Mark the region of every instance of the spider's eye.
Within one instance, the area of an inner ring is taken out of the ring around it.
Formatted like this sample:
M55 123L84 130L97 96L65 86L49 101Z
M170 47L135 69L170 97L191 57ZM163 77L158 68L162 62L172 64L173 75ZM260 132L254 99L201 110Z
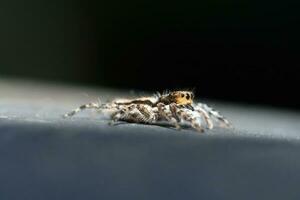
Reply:
M181 94L182 99L184 96L184 94Z
M190 98L190 94L188 92L186 95L186 99L189 100Z

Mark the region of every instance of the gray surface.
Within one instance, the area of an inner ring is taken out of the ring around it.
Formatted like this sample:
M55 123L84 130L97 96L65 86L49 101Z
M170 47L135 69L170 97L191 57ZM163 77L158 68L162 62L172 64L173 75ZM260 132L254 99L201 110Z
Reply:
M296 113L280 110L226 104L218 102L205 101L213 105L232 121L236 128L235 130L216 129L202 134L189 130L178 131L165 127L130 124L122 124L112 127L107 125L107 120L92 112L85 112L71 119L64 120L59 116L80 104L97 100L97 96L106 99L116 95L122 96L129 93L104 90L95 90L79 87L75 88L27 82L14 82L3 80L0 85L1 94L0 107L0 199L189 199L299 199L300 167L300 156L299 130L300 115Z

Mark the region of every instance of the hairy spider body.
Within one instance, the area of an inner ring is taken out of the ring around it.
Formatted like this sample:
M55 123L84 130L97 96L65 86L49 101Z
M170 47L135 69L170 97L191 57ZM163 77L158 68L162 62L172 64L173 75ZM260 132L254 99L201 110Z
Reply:
M64 115L64 117L71 117L82 110L90 108L102 112L108 113L112 121L111 123L118 121L122 121L134 123L155 124L160 124L161 122L165 122L173 126L177 129L180 129L183 124L190 126L198 131L203 132L205 128L212 129L215 125L219 125L221 127L231 127L231 124L217 111L205 104L193 102L194 96L193 92L189 91L175 91L162 94L157 93L156 95L149 97L144 97L133 99L117 99L111 102L103 104L97 103L91 103L83 105L76 109Z

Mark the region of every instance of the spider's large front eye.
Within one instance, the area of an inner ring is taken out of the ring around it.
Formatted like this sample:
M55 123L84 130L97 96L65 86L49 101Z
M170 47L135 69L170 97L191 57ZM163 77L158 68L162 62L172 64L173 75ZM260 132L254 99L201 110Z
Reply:
M189 100L190 98L190 94L188 92L186 95L186 99Z

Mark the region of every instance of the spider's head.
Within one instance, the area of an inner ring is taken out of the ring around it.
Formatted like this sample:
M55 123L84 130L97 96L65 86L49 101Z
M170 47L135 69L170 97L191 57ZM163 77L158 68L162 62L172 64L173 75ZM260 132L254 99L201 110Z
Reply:
M194 96L193 92L189 91L174 91L169 94L171 98L176 104L181 105L191 105L193 102Z

